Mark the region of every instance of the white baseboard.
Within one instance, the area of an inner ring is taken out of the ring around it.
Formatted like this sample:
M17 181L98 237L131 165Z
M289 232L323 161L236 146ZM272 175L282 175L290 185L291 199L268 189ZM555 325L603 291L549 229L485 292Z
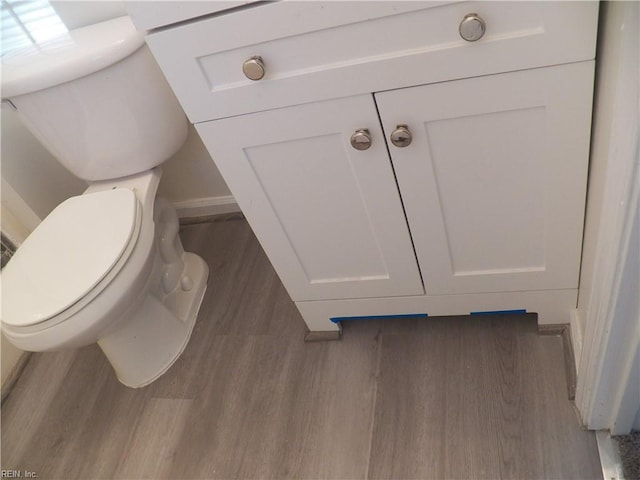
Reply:
M172 202L177 212L179 218L186 218L203 217L228 213L240 212L241 211L233 196L228 195L226 196L210 197L194 199L176 202Z
M570 312L570 327L571 333L570 337L573 348L575 367L577 373L579 371L582 348L583 343L582 336L582 331L580 327L580 323L578 310L575 309Z

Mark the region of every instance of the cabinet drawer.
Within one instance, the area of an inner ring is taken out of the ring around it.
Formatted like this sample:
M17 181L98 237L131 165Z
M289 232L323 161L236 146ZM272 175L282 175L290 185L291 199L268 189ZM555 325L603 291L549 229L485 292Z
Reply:
M233 12L150 34L146 40L191 120L195 123L257 111L368 92L590 59L594 58L598 4L592 2L297 2L282 1ZM460 21L469 13L477 13L486 22L486 33L476 42L463 41L459 33ZM264 62L265 72L262 80L254 81L244 77L242 68L244 61L258 55Z

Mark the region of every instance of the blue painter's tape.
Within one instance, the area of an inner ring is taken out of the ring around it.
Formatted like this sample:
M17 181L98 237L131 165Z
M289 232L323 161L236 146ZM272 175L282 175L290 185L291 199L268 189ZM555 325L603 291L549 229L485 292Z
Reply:
M486 311L470 312L470 315L497 315L518 314L522 314L527 313L526 309L516 309L514 310L510 310L490 311Z
M404 318L424 318L428 317L428 313L421 313L417 314L408 314L386 315L378 315L362 316L340 317L333 317L329 320L334 323L338 323L344 321L358 320L375 319L381 319Z

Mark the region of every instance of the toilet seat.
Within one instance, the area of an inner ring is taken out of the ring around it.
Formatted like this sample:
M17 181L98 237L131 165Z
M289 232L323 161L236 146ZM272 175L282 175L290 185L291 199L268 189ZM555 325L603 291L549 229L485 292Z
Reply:
M57 316L87 296L98 294L125 264L139 235L141 222L141 208L134 192L126 188L115 188L70 198L58 206L34 231L23 244L2 272L3 288L2 322L10 327L22 328L41 324Z

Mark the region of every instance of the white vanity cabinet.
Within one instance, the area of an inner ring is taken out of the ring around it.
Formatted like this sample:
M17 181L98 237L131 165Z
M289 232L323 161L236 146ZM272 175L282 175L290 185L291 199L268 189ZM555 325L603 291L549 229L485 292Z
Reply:
M428 295L563 289L575 288L578 280L587 165L593 62L571 64L414 87L284 108L201 123L195 126L295 301L414 295L423 294L417 263ZM366 129L367 149L359 150L350 145L350 136ZM395 146L390 137L400 128L412 139L408 145ZM400 198L402 198L415 248L414 252Z
M218 14L150 33L148 44L311 331L337 331L340 318L411 314L452 315L505 310L538 312L540 323L567 323L577 297L587 177L597 15L596 2L293 2L281 1Z

